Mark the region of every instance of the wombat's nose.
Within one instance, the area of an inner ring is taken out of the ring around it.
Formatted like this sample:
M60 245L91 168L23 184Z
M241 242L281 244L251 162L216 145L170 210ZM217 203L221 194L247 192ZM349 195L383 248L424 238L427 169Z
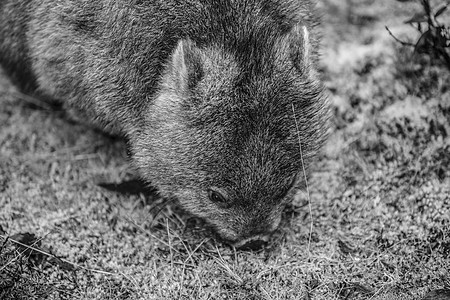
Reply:
M247 250L254 251L262 249L266 244L267 246L267 241L262 239L258 239L254 240L245 241L242 243L238 243L242 245L236 245L236 247L237 249L246 251Z
M250 241L246 243L240 247L238 248L241 250L251 250L253 251L258 250L264 247L267 243L266 241L260 240L253 240L255 241Z

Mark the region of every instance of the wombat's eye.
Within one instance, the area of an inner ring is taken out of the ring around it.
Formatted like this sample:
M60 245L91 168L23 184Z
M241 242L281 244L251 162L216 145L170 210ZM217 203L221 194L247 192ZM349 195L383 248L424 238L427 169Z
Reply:
M217 190L209 189L208 192L209 199L213 202L221 204L223 204L227 203L227 198L222 194L218 191Z

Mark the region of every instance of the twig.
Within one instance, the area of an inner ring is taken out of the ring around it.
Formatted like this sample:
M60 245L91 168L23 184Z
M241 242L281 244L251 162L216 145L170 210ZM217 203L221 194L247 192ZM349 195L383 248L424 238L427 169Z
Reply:
M170 231L169 229L168 218L166 218L166 227L168 239L168 242L170 254L171 270L171 274L173 278L173 256L171 240Z
M395 40L404 46L410 46L415 47L415 45L411 43L407 42L405 42L397 38L390 30L386 25L385 28L387 30L391 37L395 38L393 39Z
M72 262L65 259L59 257L55 255L44 251L35 247L27 245L16 240L10 237L9 236L9 240L16 244L31 250L35 251L48 257L54 258L59 261L63 262L72 266L75 268L82 269L88 271L105 275L117 275L117 274L101 270L91 269ZM4 236L0 236L2 238L7 238Z
M188 257L184 260L184 264L186 264L188 260L192 259L193 254L196 253L196 252L204 243L209 241L210 239L211 238L206 238L204 239L195 247L193 251L189 251L188 253L189 253ZM193 260L192 263L194 263Z
M216 244L216 251L219 256L219 258L218 258L214 256L213 258L220 267L238 284L241 285L244 283L244 280L237 274L233 271L225 261L222 256L219 249L218 248Z
M10 261L0 268L0 271L2 271L8 266L12 263L14 262L28 250L29 249L25 249L21 252L19 252L19 254L10 260ZM15 240L8 236L1 236L0 234L0 237L4 239L3 247L7 242L9 240L11 240L12 242L21 243L16 241ZM51 232L48 232L45 236L40 238L36 240L29 246L27 247L31 247L35 245L45 238Z
M52 105L48 103L36 98L29 95L24 94L18 91L16 91L12 93L12 96L20 100L27 102L36 106L44 110L50 111L54 111L55 110L53 106L52 108Z
M295 122L298 138L299 149L300 153L303 174L305 182L308 201L309 212L310 218L310 227L308 243L308 251L310 255L311 253L310 249L312 237L313 225L312 212L311 201L308 182L307 179L304 161L300 134L299 128L296 116L294 104L292 102L292 107L293 115Z
M31 250L39 253L48 257L50 257L74 267L74 269L80 269L94 273L111 276L115 276L120 275L131 282L136 286L137 286L136 280L132 277L127 275L121 271L118 271L118 273L114 273L101 270L94 269L88 268L65 259L59 257L53 254L44 251L40 249L33 246L44 238L41 238L36 241L30 246L22 243L10 237L7 237L0 235L1 238L5 239L5 241L9 240L16 244L21 246L26 249L19 253L19 256L24 254L27 250ZM18 256L11 261L7 264L3 266L0 270L1 271L18 258Z

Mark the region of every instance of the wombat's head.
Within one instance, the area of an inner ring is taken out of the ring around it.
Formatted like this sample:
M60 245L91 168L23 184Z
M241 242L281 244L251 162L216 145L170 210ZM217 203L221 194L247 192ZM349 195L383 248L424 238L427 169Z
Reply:
M304 186L303 173L323 140L326 130L327 112L321 86L315 78L311 65L306 27L299 27L288 33L263 42L257 41L247 42L249 49L209 45L203 47L188 40L181 40L172 54L161 82L159 95L149 104L145 114L145 127L139 129L139 138L131 141L131 147L135 163L144 178L158 187L163 195L175 196L186 210L203 219L214 228L221 237L237 246L266 240L269 234L278 227L283 209L296 190Z

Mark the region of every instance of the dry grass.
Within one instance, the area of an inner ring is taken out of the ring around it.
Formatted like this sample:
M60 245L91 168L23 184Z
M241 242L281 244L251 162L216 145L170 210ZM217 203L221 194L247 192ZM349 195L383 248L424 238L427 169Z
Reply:
M19 94L3 75L0 79L0 299L378 299L421 299L431 290L441 290L427 299L449 299L446 289L450 289L450 96L448 71L423 57L412 59L409 53L394 43L384 29L385 24L397 35L414 33L403 29L400 4L393 1L388 4L372 1L354 1L350 7L342 8L342 0L321 1L325 14L325 42L322 70L335 110L334 126L330 141L320 156L310 181L310 204L307 195L300 194L286 211L283 226L274 237L270 247L259 252L238 251L215 241L204 230L200 221L185 215L172 203L160 198L151 190L143 194L139 188L128 194L109 191L98 186L102 182L122 182L132 179L123 143L79 124L68 122L61 111L54 111L37 100Z

